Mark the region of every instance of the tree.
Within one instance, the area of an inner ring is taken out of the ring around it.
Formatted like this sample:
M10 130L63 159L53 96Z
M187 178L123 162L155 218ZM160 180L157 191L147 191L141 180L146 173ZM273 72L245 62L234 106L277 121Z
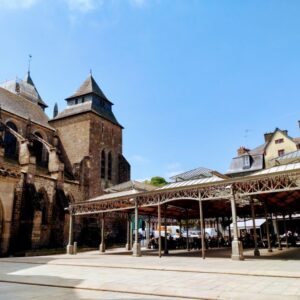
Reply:
M156 177L152 177L150 181L150 185L151 184L155 186L159 186L157 187L163 186L167 184L167 182L163 177L155 176Z

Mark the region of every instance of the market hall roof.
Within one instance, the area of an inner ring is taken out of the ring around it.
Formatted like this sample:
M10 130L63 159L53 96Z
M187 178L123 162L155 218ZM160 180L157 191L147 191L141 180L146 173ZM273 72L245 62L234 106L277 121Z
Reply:
M16 115L26 120L30 119L33 122L40 125L50 129L55 130L48 123L48 118L44 111L40 107L29 100L19 95L13 93L5 89L0 87L0 102L1 110L3 110Z
M200 167L195 169L176 175L169 178L177 182L178 181L183 181L196 179L200 179L212 177L216 175L216 176L225 178L225 176L217 172L203 167Z

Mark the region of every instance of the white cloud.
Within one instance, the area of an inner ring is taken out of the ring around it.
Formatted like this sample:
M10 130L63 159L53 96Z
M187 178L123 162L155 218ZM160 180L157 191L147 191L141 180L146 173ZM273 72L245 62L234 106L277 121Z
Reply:
M92 11L98 8L103 5L104 0L66 0L69 8L70 10L85 13Z
M182 169L182 167L180 163L174 162L176 163L171 163L166 166L166 170L165 177L168 178L169 178L182 173L185 172Z
M7 9L14 9L25 8L29 8L35 5L39 0L0 0L0 8Z

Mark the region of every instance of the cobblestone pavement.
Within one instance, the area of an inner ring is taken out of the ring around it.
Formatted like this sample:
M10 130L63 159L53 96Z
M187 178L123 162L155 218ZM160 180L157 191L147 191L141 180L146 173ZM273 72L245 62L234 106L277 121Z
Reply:
M199 256L199 251L192 251L188 253L172 251L170 255L160 259L151 252L141 257L133 257L117 250L109 251L102 256L96 251L79 254L75 256L61 255L38 257L8 258L0 259L0 299L6 300L49 299L57 296L61 299L168 299L229 299L293 299L300 299L300 248L296 249L286 249L281 252L277 250L270 254L263 250L261 258L254 258L251 251L245 251L246 261L233 261L227 258L229 250L216 250L208 251L208 259L202 260Z

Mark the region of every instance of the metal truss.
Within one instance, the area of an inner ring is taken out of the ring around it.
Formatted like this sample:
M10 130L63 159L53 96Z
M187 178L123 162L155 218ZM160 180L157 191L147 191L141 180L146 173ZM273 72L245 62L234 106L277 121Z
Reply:
M89 201L73 204L68 209L75 215L88 215L111 212L126 211L132 211L135 207L135 201L139 207L152 207L168 203L173 201L184 200L210 201L215 200L227 200L231 198L233 191L236 196L237 203L240 199L261 194L283 192L300 190L300 173L298 169L298 172L294 172L275 174L269 174L257 176L249 176L244 178L225 180L220 182L216 182L209 185L202 185L169 189L165 189L142 193L135 195L131 195L126 197L95 201Z

